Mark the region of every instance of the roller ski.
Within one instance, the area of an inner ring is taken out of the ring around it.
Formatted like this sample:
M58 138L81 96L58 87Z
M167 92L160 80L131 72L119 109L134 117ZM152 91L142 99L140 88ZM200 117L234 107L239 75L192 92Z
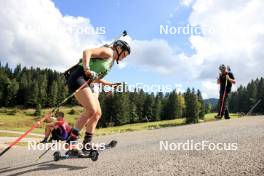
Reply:
M93 147L89 150L83 151L85 150L79 150L75 148L73 149L68 150L63 156L60 151L56 151L53 155L54 159L54 161L65 160L65 159L78 158L89 158L93 161L97 161L99 156L99 152L102 151L109 149L111 149L115 147L117 143L117 141L113 140L108 144L106 144L102 146L98 147Z

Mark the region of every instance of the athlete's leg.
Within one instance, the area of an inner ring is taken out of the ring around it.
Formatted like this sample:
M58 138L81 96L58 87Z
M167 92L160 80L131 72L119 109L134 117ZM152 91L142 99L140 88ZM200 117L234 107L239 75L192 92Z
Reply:
M89 118L89 120L86 125L86 132L92 133L93 134L95 132L96 126L102 114L99 100L98 99L98 95L94 93L94 97L96 98L94 98L96 106L96 113L93 117Z
M70 136L67 141L68 143L71 141L76 141L77 138L79 134L79 132L84 126L89 118L93 118L96 116L97 112L97 105L90 87L86 87L75 94L75 97L80 105L84 107L85 111L82 113L81 114L78 120L76 121L75 128L72 129Z
M97 103L90 88L88 87L86 87L75 95L75 96L77 100L85 109L85 110L80 116L75 125L75 129L76 128L80 130L81 130L88 120L89 119L96 117L97 113Z
M224 114L224 118L226 119L230 119L228 106L229 98L228 99L228 94L226 94L224 102L224 107L225 109Z

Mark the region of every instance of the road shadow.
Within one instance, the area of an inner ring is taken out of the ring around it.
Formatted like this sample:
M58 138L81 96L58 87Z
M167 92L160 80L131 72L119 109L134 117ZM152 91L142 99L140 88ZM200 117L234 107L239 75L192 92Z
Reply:
M6 174L9 176L16 176L24 174L28 174L35 171L40 171L61 169L74 170L79 170L84 169L87 167L70 166L71 165L59 164L55 164L53 160L49 160L51 161L46 161L44 162L31 164L27 165L23 165L19 167L11 167L1 168L0 171L0 175L5 173ZM18 171L18 170L21 170L22 168L23 170L24 171ZM12 172L12 173L13 174L8 174L10 172ZM15 171L19 172L13 173ZM37 168L32 168L32 167L36 167ZM25 171L24 169L28 168Z
M0 168L0 171L3 170L10 168L11 167L7 167L3 168Z

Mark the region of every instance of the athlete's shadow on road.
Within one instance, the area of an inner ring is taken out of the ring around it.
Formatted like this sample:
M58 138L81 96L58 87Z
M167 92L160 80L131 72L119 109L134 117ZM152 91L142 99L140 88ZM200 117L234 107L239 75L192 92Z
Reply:
M77 170L85 169L87 167L80 167L67 165L61 164L55 164L53 160L49 160L51 161L46 161L44 162L27 165L23 165L19 167L9 167L0 169L0 175L6 173L8 174L8 172L13 172L17 170L28 168L28 170L21 171L16 173L9 174L8 176L16 176L32 172L37 171L53 170L60 169ZM30 167L35 167L33 166L37 166L36 168L32 168Z

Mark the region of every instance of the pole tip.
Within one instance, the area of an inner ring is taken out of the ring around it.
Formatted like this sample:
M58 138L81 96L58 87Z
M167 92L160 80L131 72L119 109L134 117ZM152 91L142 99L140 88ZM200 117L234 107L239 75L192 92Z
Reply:
M125 29L123 32L123 36L126 36L127 35L127 31Z

